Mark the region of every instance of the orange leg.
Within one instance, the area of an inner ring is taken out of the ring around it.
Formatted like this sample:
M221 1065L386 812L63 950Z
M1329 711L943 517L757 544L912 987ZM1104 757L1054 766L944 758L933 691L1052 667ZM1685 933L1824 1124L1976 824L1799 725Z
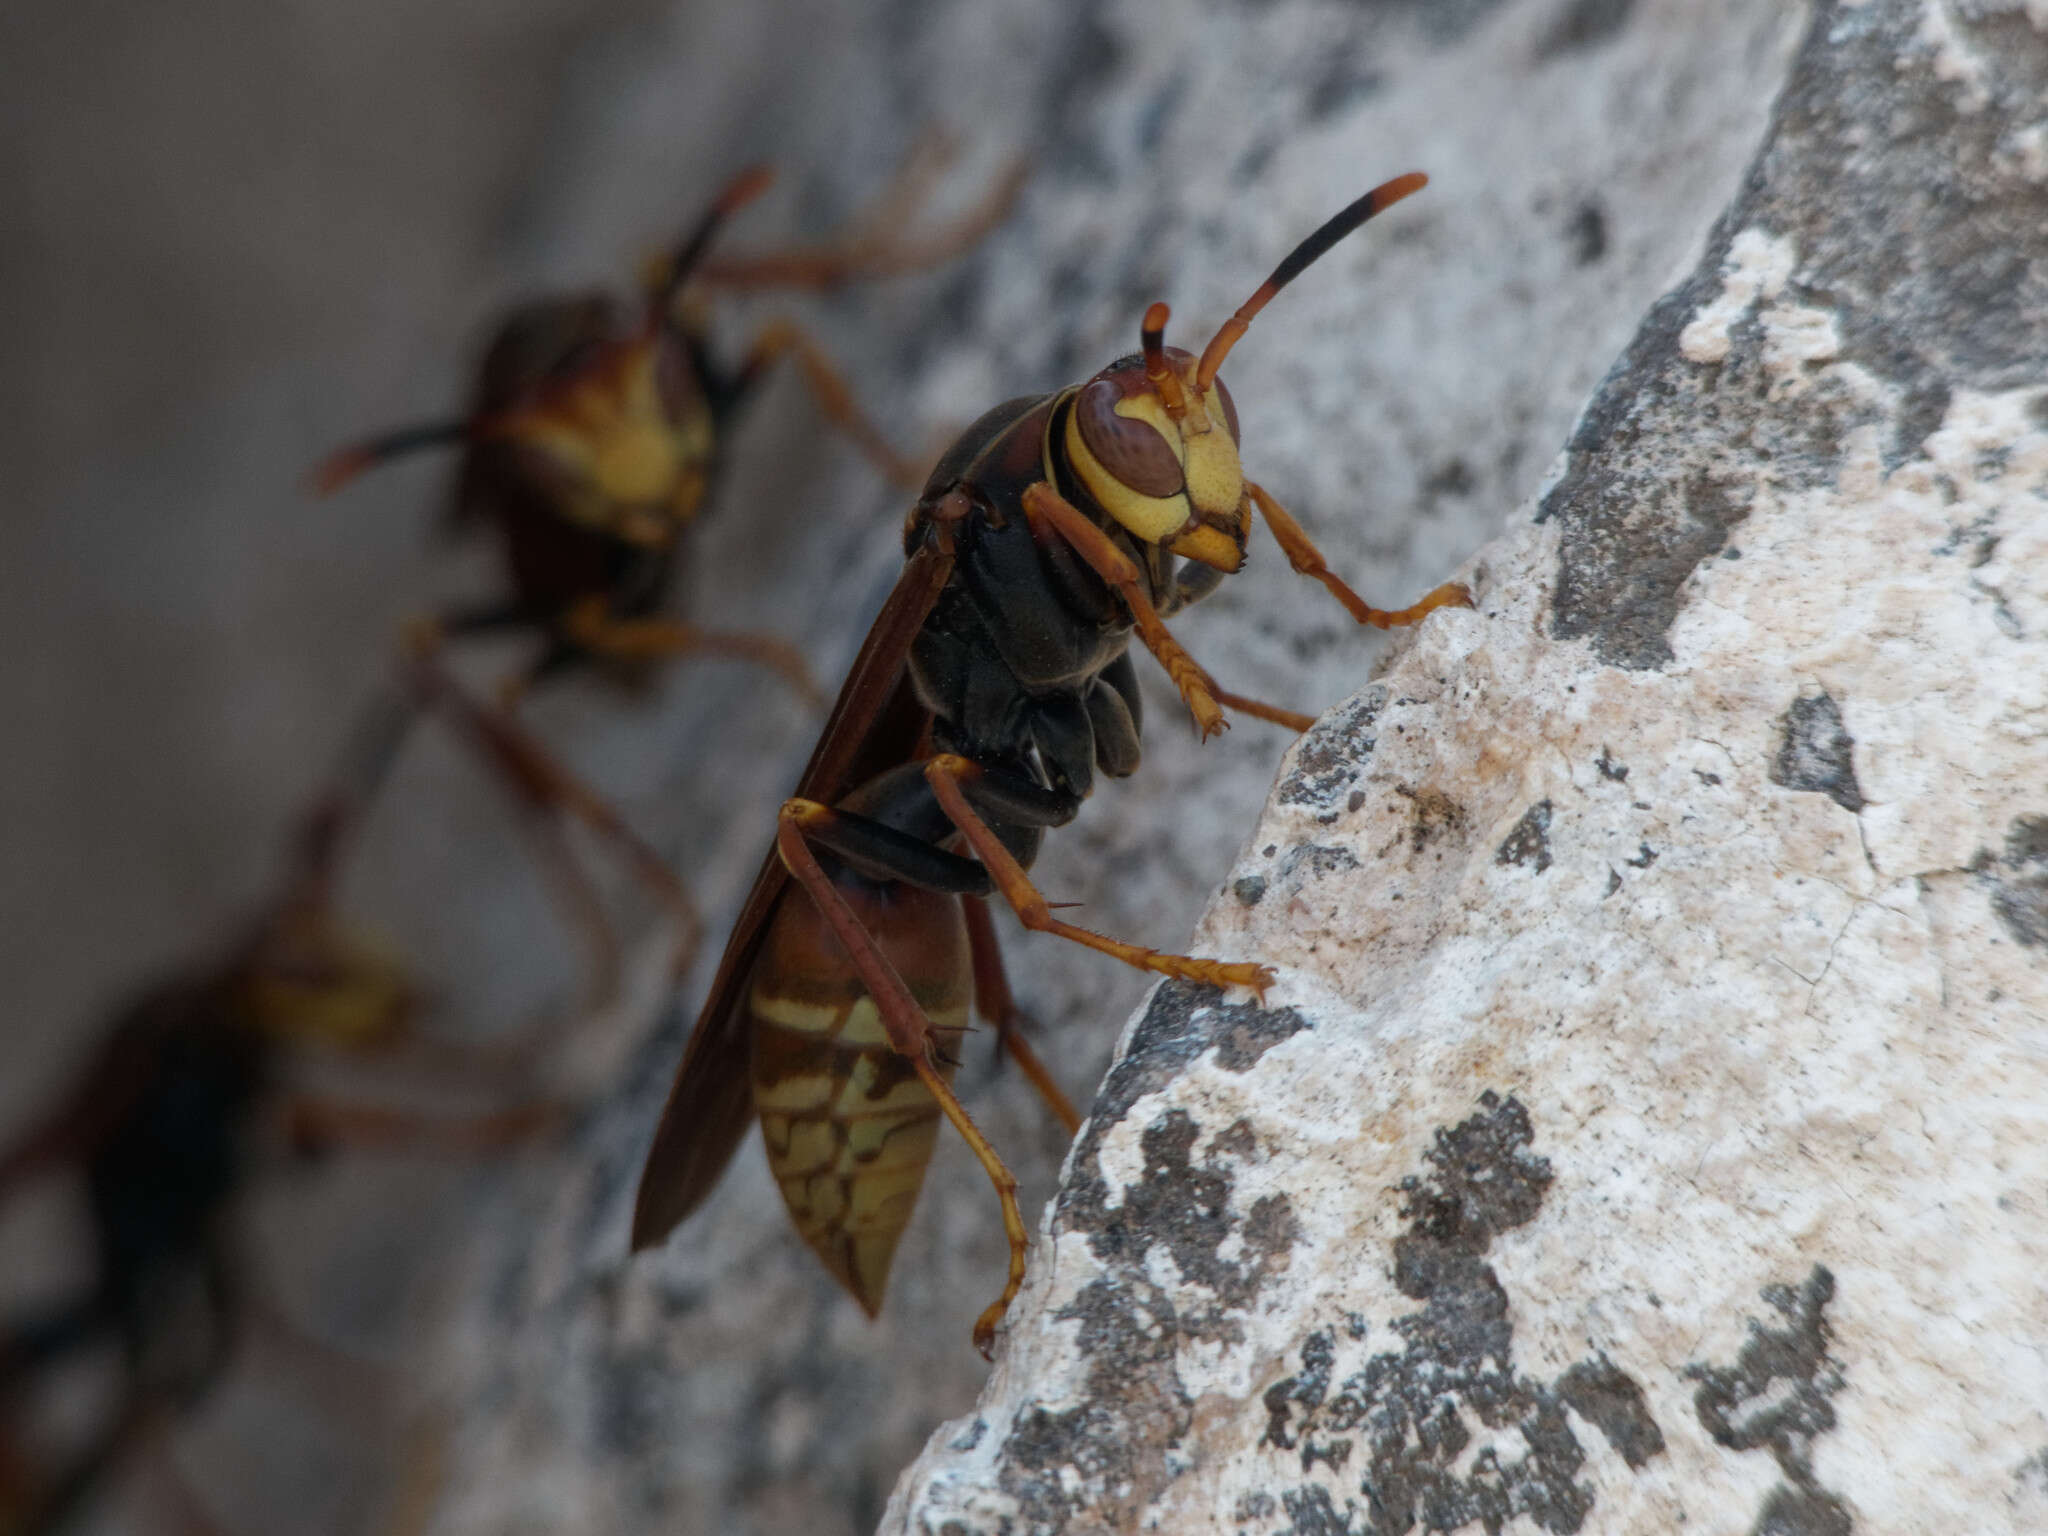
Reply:
M993 924L984 899L965 895L961 900L966 918L972 956L976 1010L996 1026L999 1052L1007 1051L1069 1135L1078 1132L1080 1116L1030 1045L1024 1032L1031 1020L1016 1003L1005 972Z
M1152 602L1139 569L1094 522L1042 480L1026 488L1022 496L1024 511L1036 523L1048 525L1099 575L1122 594L1132 614L1140 639L1161 663L1194 716L1203 739L1228 727L1207 675L1165 627Z
M1054 918L1048 903L1016 860L968 803L960 784L978 777L980 770L972 761L954 754L942 754L927 761L924 774L941 808L966 840L1024 926L1033 931L1051 933L1105 953L1139 969L1181 979L1220 986L1244 986L1260 997L1277 978L1272 968L1249 962L1226 962L1166 953L1112 938Z
M407 657L412 681L429 704L439 707L526 800L537 809L572 814L619 851L657 900L670 911L677 934L676 974L687 972L701 938L702 924L691 899L665 861L603 799L571 773L503 711L477 704L441 666L436 649L414 646Z
M805 890L834 933L876 1005L892 1048L908 1059L940 1107L982 1165L998 1195L1009 1251L1009 1269L1002 1295L979 1315L972 1332L975 1345L985 1358L992 1355L994 1331L1023 1283L1028 1238L1016 1200L1017 1181L931 1062L934 1028L895 968L845 902L809 847L803 829L806 822L831 812L816 802L794 799L785 803L778 818L776 846L786 870Z
M971 249L1009 214L1030 167L1021 157L1010 162L973 207L951 222L922 235L906 236L902 230L925 200L948 158L920 149L911 156L891 186L845 237L813 246L706 258L692 275L706 285L731 289L802 288L828 290L852 281L872 280L928 269L951 260Z
M821 412L848 437L891 483L912 493L922 488L925 477L919 466L898 453L888 439L859 406L851 386L816 342L794 322L785 318L772 321L758 335L743 367L741 378L752 377L786 356L794 358Z
M1210 681L1210 693L1219 703L1256 718L1291 728L1298 733L1304 731L1314 724L1316 717L1222 689L1216 686L1212 677Z
M1471 592L1462 582L1445 583L1408 608L1391 611L1373 608L1328 568L1322 555L1292 516L1263 487L1248 481L1246 487L1295 571L1321 581L1343 604L1357 622L1384 629L1413 625L1437 608L1449 606L1471 607Z
M582 649L620 661L654 661L691 653L726 655L753 661L780 673L813 707L823 707L827 700L798 649L780 638L744 632L713 631L673 618L618 619L609 614L602 596L594 596L575 605L561 621L565 638Z

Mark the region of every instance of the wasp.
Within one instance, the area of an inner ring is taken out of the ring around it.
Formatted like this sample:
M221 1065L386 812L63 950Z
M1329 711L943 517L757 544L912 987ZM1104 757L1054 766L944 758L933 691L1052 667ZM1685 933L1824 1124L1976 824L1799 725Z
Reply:
M122 1010L71 1085L0 1156L0 1193L67 1171L79 1178L95 1252L89 1279L69 1296L0 1324L0 1530L40 1532L62 1528L108 1472L162 1439L178 1416L204 1399L229 1365L257 1297L236 1217L266 1151L309 1155L346 1145L481 1153L509 1146L560 1121L557 1106L527 1101L473 1115L418 1112L306 1092L294 1083L293 1065L312 1052L390 1061L414 1040L419 995L393 949L338 914L333 898L341 852L405 727L404 709L362 722L339 779L302 818L282 884L222 950L210 951L146 989ZM103 1421L72 1444L45 1444L34 1409L72 1363L106 1348L118 1355L120 1388ZM447 1048L427 1053L466 1080L520 1066L526 1049ZM521 761L527 749L495 713L474 707L473 728L490 733L490 750ZM30 1435L8 1433L26 1405ZM453 686L429 672L418 687Z
M651 265L637 311L602 292L542 298L509 313L484 349L466 415L390 431L337 452L315 471L314 486L325 495L374 466L428 447L460 448L449 520L458 529L489 525L499 534L511 595L408 625L405 648L412 662L435 651L446 638L518 630L538 636L538 651L500 686L498 703L509 712L536 682L575 668L595 669L625 683L642 681L661 660L690 653L745 657L777 671L806 700L823 700L800 651L775 635L707 629L668 613L687 534L713 490L736 416L778 360L793 359L825 414L895 483L915 486L919 475L863 413L838 370L800 327L785 319L768 323L736 367L715 357L704 307L688 289L824 288L938 264L972 245L1006 214L1022 182L1023 162L1012 162L973 209L923 238L903 235L951 152L934 137L915 153L860 229L819 247L715 257L711 250L724 224L770 185L770 171L756 166L730 181L671 253ZM686 892L660 860L644 858L614 811L530 745L458 705L457 728L506 782L523 810L555 895L590 954L594 999L608 998L616 984L619 950L594 887L561 839L554 813L567 811L632 849L637 874L674 919L674 971L688 970L700 925ZM442 686L405 690L412 703L433 707L455 697Z
M1164 345L1168 306L1152 304L1141 324L1141 348L1076 386L995 406L940 459L904 525L905 568L855 660L728 943L667 1102L639 1185L632 1237L636 1249L659 1241L704 1200L754 1117L792 1222L834 1278L874 1315L944 1118L971 1147L998 1193L1010 1254L1006 1286L973 1327L983 1354L1024 1276L1026 1243L1013 1177L953 1093L951 1045L977 1010L1071 1133L1079 1119L1023 1038L985 902L998 894L1029 930L1055 934L1159 975L1264 993L1275 974L1264 965L1164 953L1084 929L1058 917L1027 875L1044 834L1075 817L1098 774L1126 777L1139 767L1141 708L1130 644L1133 635L1164 667L1204 738L1225 727L1224 706L1301 729L1308 717L1223 690L1164 624L1242 567L1256 512L1297 572L1321 582L1361 624L1413 625L1438 607L1470 605L1468 589L1453 581L1398 612L1375 609L1332 572L1299 523L1241 468L1237 410L1218 370L1256 315L1304 269L1370 217L1426 184L1416 173L1377 186L1300 243L1196 355Z
M794 360L823 411L892 481L915 488L918 472L859 409L853 392L819 346L791 320L769 322L736 366L720 363L710 342L705 307L685 294L693 282L728 288L825 288L941 262L969 247L1006 214L1022 181L1022 163L1011 165L976 208L922 241L876 231L878 221L900 228L927 191L945 151L915 153L863 231L814 249L711 258L711 247L725 222L770 185L769 169L753 167L727 184L669 256L653 264L637 307L600 292L544 297L511 311L484 347L467 411L459 417L399 428L340 450L315 469L315 490L331 494L377 464L428 448L460 448L449 519L458 530L488 524L500 536L511 595L441 614L435 627L452 636L518 629L539 636L540 650L502 689L509 700L543 677L584 664L633 680L659 659L695 652L747 657L779 672L805 697L821 697L799 652L779 637L704 629L665 613L678 575L682 541L713 489L736 415L778 360Z

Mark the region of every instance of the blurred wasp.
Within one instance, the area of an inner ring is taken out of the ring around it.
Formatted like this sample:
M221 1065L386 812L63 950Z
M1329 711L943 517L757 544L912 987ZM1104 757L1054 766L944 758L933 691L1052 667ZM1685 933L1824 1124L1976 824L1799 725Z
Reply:
M339 918L333 898L340 855L408 721L401 701L362 724L345 772L302 822L281 888L228 947L156 983L126 1007L66 1092L0 1156L0 1194L68 1170L80 1178L95 1251L91 1279L74 1294L0 1326L0 1532L57 1531L116 1467L165 1435L220 1379L252 1315L269 1317L253 1287L236 1215L266 1150L310 1154L345 1145L480 1153L507 1146L559 1122L559 1108L530 1101L479 1114L424 1113L318 1095L295 1088L290 1067L310 1051L392 1060L402 1049L473 1086L481 1066L496 1076L525 1065L528 1048L429 1047L411 1037L418 996L392 950ZM69 1366L109 1348L118 1354L119 1384L111 1409L81 1443L51 1445L35 1410ZM497 713L455 696L448 706L508 759L543 758ZM412 666L418 689L453 688L428 656Z
M401 428L343 449L315 470L314 485L325 495L372 466L423 448L461 447L451 512L456 527L494 524L503 545L512 592L505 600L449 611L436 624L450 636L518 628L539 633L544 647L504 688L506 699L567 666L591 663L629 679L663 658L694 652L745 656L779 671L802 695L823 701L799 652L778 637L704 629L664 613L677 577L681 540L713 490L736 415L778 359L795 360L823 412L894 482L915 489L918 472L861 412L849 387L818 346L788 319L768 323L735 368L715 358L703 306L686 295L687 287L824 289L942 262L971 247L1006 214L1022 181L1022 165L1011 165L974 210L922 240L899 235L945 162L942 147L917 152L863 227L834 244L712 260L709 249L725 220L768 187L770 172L754 167L728 183L676 249L652 269L636 315L603 292L542 298L509 313L483 351L468 412L460 418Z
M1241 567L1256 508L1296 571L1322 582L1361 624L1412 625L1437 608L1471 603L1464 585L1449 582L1402 611L1373 609L1331 571L1300 525L1240 467L1237 411L1217 371L1253 318L1296 275L1371 216L1426 184L1417 173L1378 186L1305 239L1219 330L1199 357L1164 345L1167 306L1155 303L1143 318L1141 353L1117 360L1084 384L995 406L941 457L906 522L907 565L854 663L727 947L666 1105L640 1183L632 1233L636 1249L658 1242L708 1195L751 1118L760 1118L770 1164L795 1226L835 1278L873 1315L944 1115L970 1145L997 1189L1011 1252L1007 1285L973 1328L984 1354L1023 1276L1026 1241L1012 1176L954 1096L948 1044L967 1027L971 1000L1071 1132L1079 1119L1023 1039L984 899L998 892L1028 929L1057 934L1154 973L1264 993L1274 973L1262 965L1165 954L1059 920L1026 875L1045 830L1072 820L1099 772L1121 778L1139 766L1140 700L1128 645L1133 632L1163 665L1205 737L1224 727L1223 705L1300 729L1310 718L1224 691L1163 624Z
M676 249L651 268L637 317L604 292L539 299L510 313L485 348L466 416L392 431L333 454L314 474L316 488L331 493L374 465L426 447L461 447L450 517L455 526L494 525L507 562L511 596L409 626L407 647L415 658L432 652L443 638L510 630L537 632L542 648L499 691L508 710L533 683L572 668L593 667L623 682L639 681L663 659L694 652L748 658L774 669L808 700L824 699L799 651L777 636L707 629L668 613L683 543L714 485L736 415L778 359L794 359L823 411L893 482L914 487L918 474L860 411L848 386L815 343L788 319L768 323L735 369L718 363L708 337L708 317L689 287L827 289L937 264L972 246L1007 213L1022 182L1023 165L1013 162L978 204L948 226L918 238L904 234L950 155L934 138L916 151L880 202L851 234L818 247L713 258L710 249L725 220L768 187L769 172L755 167L730 181ZM611 995L619 967L618 947L595 889L568 850L550 813L565 809L617 839L618 815L560 768L479 728L473 710L462 731L512 786L554 891L588 950L595 997ZM675 919L674 970L688 969L700 930L693 904L660 860L634 859L638 872ZM450 696L443 688L410 695L430 708Z

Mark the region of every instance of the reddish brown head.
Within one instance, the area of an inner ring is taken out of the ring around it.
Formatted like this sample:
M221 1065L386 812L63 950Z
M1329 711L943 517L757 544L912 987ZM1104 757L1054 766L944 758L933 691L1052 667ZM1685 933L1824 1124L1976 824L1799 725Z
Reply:
M1251 517L1239 455L1237 410L1218 374L1222 362L1257 314L1293 278L1374 214L1427 184L1425 175L1414 172L1378 186L1335 216L1297 247L1210 340L1199 358L1163 343L1168 307L1156 302L1143 318L1141 356L1113 363L1077 391L1068 415L1064 445L1068 461L1090 494L1128 533L1184 557L1230 572L1241 567Z

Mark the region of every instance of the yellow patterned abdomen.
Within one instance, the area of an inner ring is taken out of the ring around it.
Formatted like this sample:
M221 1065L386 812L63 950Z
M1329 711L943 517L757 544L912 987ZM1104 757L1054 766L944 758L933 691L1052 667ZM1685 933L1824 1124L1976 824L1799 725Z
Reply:
M907 1059L893 1051L874 1002L804 891L792 886L776 915L750 985L749 1006L754 1034L752 1077L755 1103L770 1164L793 1223L817 1256L871 1316L880 1308L895 1249L913 1211L943 1114ZM850 880L839 888L924 1008L948 1057L955 1056L971 1003L973 969L958 898ZM953 1068L941 1062L940 1072L950 1081Z

